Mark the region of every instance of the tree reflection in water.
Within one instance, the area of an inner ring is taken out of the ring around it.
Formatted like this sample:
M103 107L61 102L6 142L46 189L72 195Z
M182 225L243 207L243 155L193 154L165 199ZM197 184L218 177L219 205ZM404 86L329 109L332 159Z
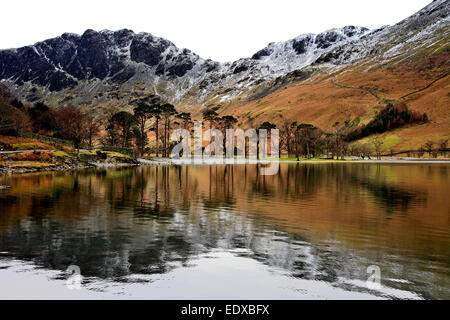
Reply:
M73 264L80 266L83 275L125 281L124 275L161 274L192 265L198 255L219 248L225 250L244 249L235 254L251 258L267 265L281 268L294 277L327 282L345 288L342 279L367 279L366 266L373 264L382 266L385 278L407 280L387 282L390 287L418 293L426 298L446 296L449 286L447 250L449 246L448 197L444 194L448 186L447 173L450 166L434 165L327 164L283 164L276 176L259 176L259 165L187 166L164 166L24 175L9 178L12 189L0 192L0 249L2 256L30 260L40 267L62 270ZM425 275L432 272L432 280Z

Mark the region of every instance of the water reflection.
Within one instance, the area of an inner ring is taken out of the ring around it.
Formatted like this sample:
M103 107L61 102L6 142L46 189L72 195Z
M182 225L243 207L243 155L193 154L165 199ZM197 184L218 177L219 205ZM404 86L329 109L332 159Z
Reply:
M185 166L79 171L71 173L54 173L4 177L13 189L0 192L0 256L6 259L18 258L48 269L65 270L68 265L80 265L83 276L121 281L130 281L128 276L137 275L132 281L149 281L139 275L161 275L195 265L196 258L219 249L253 260L286 273L288 277L304 280L310 283L324 282L333 287L387 297L399 297L394 291L414 293L423 298L450 298L449 255L450 234L449 229L448 171L450 166L439 164L427 165L329 164L282 164L277 176L260 176L258 165ZM381 266L384 290L376 292L365 288L366 268L374 264ZM307 287L295 289L309 291Z

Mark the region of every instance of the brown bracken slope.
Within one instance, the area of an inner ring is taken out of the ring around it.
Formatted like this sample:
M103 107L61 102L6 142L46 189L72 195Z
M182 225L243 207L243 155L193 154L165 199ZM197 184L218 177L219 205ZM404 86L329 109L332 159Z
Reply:
M294 121L313 124L327 132L336 121L342 122L350 118L360 117L362 123L368 123L378 111L385 107L388 102L405 102L411 110L427 113L430 122L423 124L403 127L381 135L386 139L387 147L399 150L416 149L429 140L437 142L450 136L450 44L439 53L424 57L414 57L401 61L392 60L387 62L366 65L365 61L354 65L337 68L331 72L316 72L315 76L303 82L291 84L275 92L260 99L245 102L235 101L219 110L219 114L230 114L239 118L242 125L256 125L265 121L270 121L279 125L285 121Z

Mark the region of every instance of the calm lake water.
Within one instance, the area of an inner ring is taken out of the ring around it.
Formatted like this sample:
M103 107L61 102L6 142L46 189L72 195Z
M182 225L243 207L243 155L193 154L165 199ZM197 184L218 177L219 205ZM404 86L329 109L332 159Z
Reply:
M450 299L450 164L389 164L339 163L281 164L279 173L274 176L260 176L257 165L167 166L32 174L0 177L0 184L11 185L11 190L0 190L0 298L57 298L242 299ZM79 266L82 277L81 289L71 289L66 283L70 276L66 271L70 265ZM368 267L376 265L380 269L381 286L367 287Z

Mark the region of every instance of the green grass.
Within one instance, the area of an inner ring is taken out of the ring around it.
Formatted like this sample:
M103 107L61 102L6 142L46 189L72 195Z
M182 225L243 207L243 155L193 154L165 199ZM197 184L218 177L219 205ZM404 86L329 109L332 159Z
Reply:
M14 150L25 150L44 149L55 149L47 144L38 142L23 142L21 143L17 143L11 144Z
M80 155L88 155L93 156L97 155L96 152L91 151L89 152L80 152Z
M15 161L10 164L7 162L0 162L0 167L13 168L36 168L51 167L57 165L50 163L46 162L30 161Z
M73 156L72 156L67 153L63 151L57 151L53 152L53 154L55 157L68 158L73 158Z
M106 157L117 158L132 159L132 157L128 155L117 152L108 151L104 151L98 150L101 152L106 154L108 156ZM80 155L97 156L97 152L95 151L91 151L87 152L80 152Z
M132 157L131 156L116 152L105 151L105 152L109 158L110 157L121 158L132 159Z
M396 146L396 145L402 141L398 136L394 135L387 135L383 140L383 146L387 149L389 150Z
M387 151L393 149L396 145L402 142L402 139L396 135L388 132L386 132L380 135L378 134L376 135L372 135L356 141L355 143L364 144L369 144L372 148L372 139L377 136L381 136L381 137L383 141L382 150Z

